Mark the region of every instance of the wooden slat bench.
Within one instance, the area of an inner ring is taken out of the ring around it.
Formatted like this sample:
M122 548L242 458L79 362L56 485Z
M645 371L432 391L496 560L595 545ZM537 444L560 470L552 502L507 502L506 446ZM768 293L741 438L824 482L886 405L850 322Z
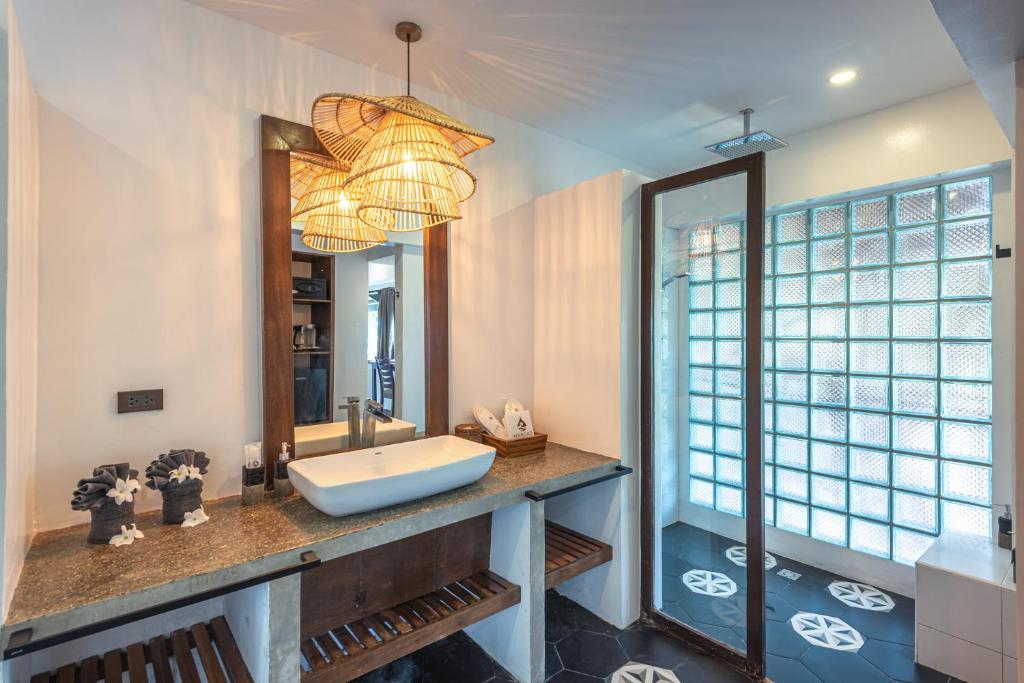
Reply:
M74 683L123 682L126 674L128 683L147 683L150 679L146 664L151 665L153 678L158 683L201 683L200 670L208 683L249 683L253 680L245 664L229 626L223 617L217 617L210 622L195 624L191 628L178 630L169 636L158 636L146 643L135 643L122 650L113 650L100 656L92 656L76 664L68 664L52 672L38 673L31 678L31 683Z
M319 634L305 638L301 643L303 683L315 681L348 681L411 653L520 602L520 588L488 570L451 583L439 589L346 624L342 623Z
M610 561L612 557L612 547L606 544L547 520L545 524L545 587L549 589L590 569Z

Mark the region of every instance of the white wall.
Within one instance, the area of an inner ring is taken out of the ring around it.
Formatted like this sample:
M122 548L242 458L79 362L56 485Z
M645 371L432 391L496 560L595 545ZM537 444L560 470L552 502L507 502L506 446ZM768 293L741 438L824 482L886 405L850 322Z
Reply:
M1015 484L1015 515L1014 530L1019 533L1021 521L1021 511L1024 506L1024 430L1016 426L1024 423L1024 382L1017 382L1013 392L1014 405L1013 410L1014 420L1013 441L1014 465L1013 480ZM1021 176L1021 170L1024 165L1024 145L1018 145L1014 153L1012 200L1017 224L1024 226L1024 180ZM1014 95L1016 99L1016 141L1024 140L1024 60L1019 60L1015 67L1016 87ZM1009 374L1015 378L1024 363L1024 317L1015 307L1013 311L1013 325L1017 336ZM1024 299L1024 268L1015 270L1014 281L1014 290L1017 297ZM1024 253L1024 230L1018 230L1015 235L1013 250L1017 259ZM1017 624L1024 624L1024 591L1017 591ZM1024 628L1017 628L1017 653L1024 653ZM1018 667L1018 681L1024 683L1024 667ZM1015 538L1015 547L1020 548L1019 541Z
M399 334L396 340L396 356L398 363L395 416L417 425L416 432L426 432L426 382L424 290L424 262L422 245L401 245L396 255L396 286L400 294L396 307L400 322L396 330Z
M261 113L304 122L316 95L329 91L396 93L405 85L383 74L177 0L15 1L23 26L29 71L40 97L41 195L60 200L43 202L40 219L40 327L37 522L41 530L87 521L67 508L67 498L77 479L98 463L128 460L140 469L164 448L189 446L206 449L214 463L205 488L211 498L238 492L242 444L261 438L259 197L257 121ZM532 396L532 197L623 166L625 162L441 95L417 89L414 94L494 135L498 143L467 159L480 187L451 231L451 408L455 423L467 419L475 401L498 407L502 396ZM116 390L164 387L165 410L117 417L113 408ZM154 508L159 498L146 491L136 509Z
M6 135L2 136L7 146L6 183L6 240L0 273L6 272L0 309L7 309L3 323L6 338L0 342L4 350L5 397L0 411L6 414L2 479L4 483L4 566L3 614L7 611L12 595L13 580L18 576L33 529L35 428L36 424L36 358L38 302L38 231L39 155L36 95L26 69L18 25L13 9L4 2L0 12L7 15L7 40Z
M768 154L766 204L771 207L917 179L958 170L974 168L1009 159L1011 148L977 88L972 83L813 130L788 138L789 147Z
M547 517L613 545L614 561L565 583L559 590L610 622L622 627L639 617L639 470L638 466L639 434L639 186L644 179L633 173L616 171L537 199L534 251L534 388L532 409L536 427L553 441L616 458L636 469L637 474L546 501Z

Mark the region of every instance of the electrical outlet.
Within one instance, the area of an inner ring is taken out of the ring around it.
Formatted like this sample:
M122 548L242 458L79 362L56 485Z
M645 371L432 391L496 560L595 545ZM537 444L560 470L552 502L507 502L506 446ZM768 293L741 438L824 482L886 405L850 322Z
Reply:
M152 390L138 390L117 392L117 413L123 413L138 412L159 410L163 409L163 389L154 389Z

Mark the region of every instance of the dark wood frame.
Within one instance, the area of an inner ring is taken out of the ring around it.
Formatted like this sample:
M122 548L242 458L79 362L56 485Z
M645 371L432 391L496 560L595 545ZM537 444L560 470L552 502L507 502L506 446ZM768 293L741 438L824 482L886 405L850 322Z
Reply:
M762 306L765 194L765 153L759 152L644 184L641 190L641 444L641 595L643 616L662 629L711 652L759 679L765 676L765 571L763 562L747 562L747 638L745 655L665 616L654 609L654 552L655 542L654 485L655 345L654 324L656 294L661 284L660 273L655 272L655 200L658 194L740 174L746 174L746 284L745 395L746 487L745 496L747 553L750 558L762 557L765 551L762 450Z
M294 443L294 403L292 337L290 151L301 151L330 156L309 126L264 115L260 117L260 142L263 309L263 387L264 445L268 487L272 486L274 458L281 442ZM424 232L424 267L426 387L426 429L428 437L449 433L448 266L448 225L438 225Z

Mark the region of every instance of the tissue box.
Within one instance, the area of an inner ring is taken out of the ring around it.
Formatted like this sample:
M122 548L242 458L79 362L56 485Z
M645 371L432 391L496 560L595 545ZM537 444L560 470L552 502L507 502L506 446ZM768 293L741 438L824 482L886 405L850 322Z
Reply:
M484 432L482 436L484 443L495 448L498 455L502 457L518 457L543 453L546 447L547 435L538 433L533 436L512 440L498 438Z

